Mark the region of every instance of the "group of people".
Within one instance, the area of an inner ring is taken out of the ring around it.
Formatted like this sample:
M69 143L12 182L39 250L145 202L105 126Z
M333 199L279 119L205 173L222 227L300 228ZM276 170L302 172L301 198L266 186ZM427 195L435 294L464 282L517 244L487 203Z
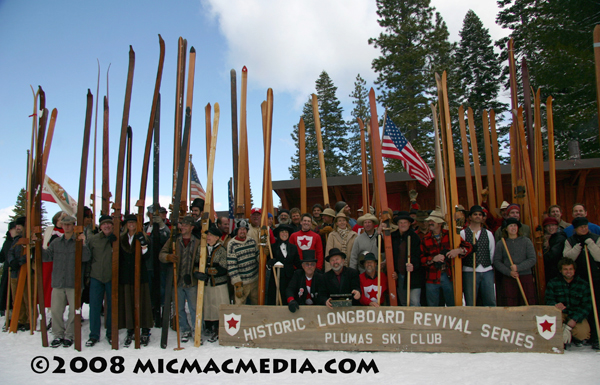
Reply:
M536 303L534 269L537 261L535 248L530 238L532 230L520 221L521 207L504 201L497 213L491 213L485 201L466 210L458 205L456 214L460 243L451 248L449 227L441 210L419 210L416 191L410 191L411 210L390 212L391 220L382 222L371 207L354 219L349 205L338 201L334 207L313 206L311 213L301 213L299 209L279 209L275 218L269 213L268 236L261 236L261 209L252 209L250 218L237 218L232 232L228 217L217 218L202 234L203 200L195 199L188 214L176 223L179 235L175 242L169 241L173 229L165 208L150 206L142 233L137 231L137 216L125 215L119 241L118 329L127 328L126 347L132 342L134 326L134 280L139 273L141 345L148 345L152 328L161 326L167 272L176 264L175 284L178 298L177 314L183 344L191 339L196 325L196 307L199 285L204 285L203 310L204 332L210 342L218 340L220 304L259 304L259 257L261 246L267 255L265 304L286 305L292 313L307 305L323 305L330 308L342 304L377 307L388 303L389 284L396 288L398 304L404 306L455 306L452 260L462 258L462 273L464 303L468 306L513 306ZM44 240L43 260L55 263L43 285L51 285L50 305L52 317L53 347L72 345L74 310L70 305L68 320L62 320L66 305L74 302L75 240L83 240L83 286L88 292L90 332L86 346L92 347L100 340L102 319L105 313L105 339L111 342L112 254L117 240L111 216L102 215L95 230L90 217L83 233L76 236L74 232L75 217L59 213L53 220L54 228ZM543 221L544 237L543 246L546 283L545 304L555 306L563 312L563 334L565 345L588 342L598 350L598 336L593 319L590 278L596 293L600 288L600 227L588 222L585 206L578 203L572 207L573 224L564 222L560 206L550 206ZM16 291L18 272L26 262L18 239L23 235L25 217L10 225L0 256L10 274L12 293ZM386 255L382 233L391 235L393 255ZM23 305L19 317L19 326L28 325L28 306ZM201 241L206 236L206 264L200 267ZM387 274L385 258L393 258L394 272ZM136 273L135 255L139 244L142 262Z

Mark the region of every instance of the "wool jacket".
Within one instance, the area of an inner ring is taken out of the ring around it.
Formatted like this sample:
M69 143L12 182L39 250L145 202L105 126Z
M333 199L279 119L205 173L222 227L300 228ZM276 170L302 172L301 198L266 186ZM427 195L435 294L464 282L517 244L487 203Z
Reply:
M412 228L411 228L402 235L399 230L391 233L393 253L394 257L394 270L399 274L406 271L405 267L401 272L400 264L407 264L406 258L401 259L401 248L405 249L406 257L408 257L408 238L410 237L411 241L410 254L410 262L413 266L413 271L411 274L411 288L420 288L424 280L424 270L421 265L421 248L420 246L421 240ZM406 278L404 281L404 288L408 287ZM382 277L386 275L383 273Z
M549 281L546 288L545 297L546 305L552 306L561 303L567 307L561 312L566 313L569 318L574 320L578 323L583 321L592 312L592 307L590 287L588 283L576 275L570 284L562 276L556 277Z
M530 239L523 236L520 236L515 239L505 239L511 257L513 262L517 267L518 275L532 275L532 269L536 263L536 254L533 244ZM494 268L506 276L511 276L511 263L506 249L501 239L496 245L494 257Z
M357 236L352 248L350 255L349 267L356 269L361 273L364 272L364 268L359 265L359 256L362 252L367 251L371 252L375 255L379 254L378 253L378 241L377 230L374 230L373 236L369 237L367 233L363 231L360 235ZM385 260L384 254L382 249L382 260Z
M329 298L332 294L348 294L355 290L360 291L360 280L358 271L352 268L344 267L340 275L342 280L338 281L335 271L331 270L324 274L327 293ZM357 305L360 303L357 301L353 300Z
M315 257L317 260L317 268L322 272L324 265L324 258L321 238L319 234L311 230L305 232L301 230L291 234L289 240L290 243L297 246L300 257L302 260L302 250L315 250Z
M111 282L112 276L112 248L113 244L103 232L93 235L89 240L88 245L91 255L91 259L90 266L91 264L90 277L91 277L103 283Z
M227 257L227 252L224 246L223 246L219 240L212 248L208 245L205 273L209 275L209 279L205 285L213 287L225 284L228 282ZM216 274L208 274L208 268L216 268Z
M172 242L167 242L163 247L159 255L159 260L164 263L169 263L166 258L170 254L174 254L179 257L179 261L177 264L177 270L178 274L177 279L178 287L192 287L197 286L197 280L193 275L194 272L198 270L200 258L200 240L193 235L190 236L190 240L187 246L184 245L182 236L180 234L176 240L175 253L173 253L173 249ZM191 285L186 285L183 277L189 274L191 278Z
M60 289L63 288L75 288L75 249L76 241L74 235L68 240L63 236L50 243L47 249L42 251L42 259L44 262L53 261L52 282L52 288ZM84 241L82 252L82 262L86 262L90 260L90 250ZM82 272L82 283L84 276Z
M348 230L345 241L338 230L331 232L328 237L326 246L325 251L325 255L328 255L330 250L336 247L347 255L351 253L354 243L359 234L349 229ZM346 259L344 264L348 265L350 260ZM324 265L328 265L327 261Z
M431 284L440 284L442 271L443 272L448 275L449 279L452 280L451 258L445 258L444 263L437 263L433 262L433 259L436 255L441 254L445 255L450 250L449 231L445 229L442 229L442 236L439 242L437 241L432 232L427 233L421 241L421 264L426 268L426 283ZM465 255L472 252L472 245L469 243L461 239L461 243L458 247L465 249L466 253Z

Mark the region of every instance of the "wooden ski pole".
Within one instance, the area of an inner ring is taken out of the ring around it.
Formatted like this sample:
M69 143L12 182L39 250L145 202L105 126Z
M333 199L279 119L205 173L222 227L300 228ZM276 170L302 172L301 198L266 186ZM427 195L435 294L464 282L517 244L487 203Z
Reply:
M320 168L321 181L323 193L323 200L325 208L329 208L329 197L328 192L327 179L324 156L324 151L322 138L321 131L321 126L317 95L312 94L312 105L317 144Z
M518 275L516 279L521 293L525 304L527 306L529 306L529 304L523 288L519 276L518 278ZM508 256L511 266L514 265L513 261L504 238L502 238L502 241Z
M462 148L463 156L464 168L466 185L467 199L467 203L469 208L473 206L474 202L473 187L469 151L469 147L467 139L465 119L464 118L464 110L463 106L460 106L458 115L459 119L459 123L461 135Z
M588 274L588 278L590 286L591 295L595 324L597 332L600 330L600 324L598 315L598 311L597 307L596 302L594 287L591 271L590 261L589 256L587 245L585 245L584 248L586 257L586 261Z
M407 292L406 297L407 295L406 301L407 305L405 306L409 307L410 305L410 300L411 280L411 272L407 270ZM410 263L411 259L411 237L409 233L407 243L407 263Z

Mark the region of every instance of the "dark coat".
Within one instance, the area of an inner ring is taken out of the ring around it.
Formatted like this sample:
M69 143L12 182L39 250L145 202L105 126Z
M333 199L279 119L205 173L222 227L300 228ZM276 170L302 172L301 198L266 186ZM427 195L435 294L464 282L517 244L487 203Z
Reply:
M128 233L125 233L120 236L119 270L119 285L134 285L135 281L135 251L138 240L134 238L133 242L129 245ZM145 260L151 256L152 250L149 248L147 252L141 255L140 278L140 283L148 283L148 274Z
M307 292L306 283L306 276L304 270L300 269L295 271L285 291L285 298L281 299L287 303L289 298L292 297L301 305L305 305ZM326 288L324 275L316 270L313 276L313 281L311 285L311 296L313 299L313 303L317 305L324 305L329 297ZM298 294L302 292L302 296Z
M567 238L565 232L559 229L556 233L551 235L549 239L549 245L548 249L544 251L543 257L544 257L545 278L547 283L555 277L561 276L558 269L558 262L563 256L564 244Z
M333 269L325 273L325 281L328 297L334 294L349 294L354 290L361 291L360 284L359 272L355 269L348 267L343 267L341 274L341 281L339 282ZM356 300L353 300L353 304L359 306L360 302Z
M284 266L282 268L278 268L280 282L279 287L283 303L285 303L287 297L286 290L296 270L298 269L302 270L301 266L302 262L298 252L297 246L292 244L287 241L285 242L287 250L287 257L284 256L281 250L282 241L279 240L270 247L273 253L273 257L277 262L281 262ZM267 305L276 305L276 286L274 274L274 268L272 268L270 274L269 285L267 293Z
M408 231L401 235L399 231L394 231L391 233L393 254L394 258L394 268L397 274L401 274L399 269L400 263L406 264L406 260L400 261L400 247L407 248L408 239L410 236L411 244L410 260L413 266L413 271L411 274L411 288L422 288L424 281L424 271L421 267L421 255L420 238L411 227ZM407 278L404 281L404 289L407 285Z

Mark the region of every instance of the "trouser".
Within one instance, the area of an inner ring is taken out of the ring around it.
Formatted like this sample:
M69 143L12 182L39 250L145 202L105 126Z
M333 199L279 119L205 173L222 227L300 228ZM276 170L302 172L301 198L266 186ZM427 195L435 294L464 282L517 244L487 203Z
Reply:
M24 325L29 323L29 318L28 295L28 287L26 283L25 288L23 293L21 307L20 309L18 323ZM13 309L16 299L16 295L18 283L18 278L10 278L11 290L11 294L13 302Z
M571 333L573 338L581 341L589 339L591 334L591 330L590 325L587 319L584 319L580 322L576 323L575 327L572 328ZM563 313L562 318L563 324L566 324L568 322L569 318L567 314Z
M101 320L102 304L106 293L106 307L105 311L107 315L106 320L106 337L111 338L111 332L112 316L111 307L112 299L111 295L112 291L112 282L110 281L104 283L92 277L90 281L90 330L89 338L100 339Z
M504 276L502 280L503 289L506 302L506 306L521 306L525 304L516 279L509 276ZM520 275L519 278L529 305L536 305L535 296L535 287L532 274Z
M246 304L246 300L250 300L249 301L251 305L258 305L258 280L247 284L243 284L243 294L241 298L235 297L235 305L241 305Z
M442 292L447 306L455 306L454 300L453 287L452 283L449 278L446 272L442 271L440 280L440 284L426 283L427 306L439 306L439 302L440 292Z
M196 319L197 286L189 287L184 287L180 286L177 288L178 294L178 303L179 325L181 332L190 332L194 330ZM187 314L185 310L185 305L186 299L188 304L188 308L190 312L191 322L191 327L189 322L188 324Z
M407 301L407 297L406 288L404 287L404 283L406 276L398 274L397 285L397 295L399 302L401 306L406 306ZM412 287L410 290L410 306L421 306L420 302L421 296L421 288Z
M71 288L53 288L51 304L52 322L52 332L55 338L60 338L73 340L74 334L74 311L75 297L74 299L75 289ZM65 323L63 317L64 311L67 305L69 303L69 309L67 322Z
M476 296L481 296L483 306L496 306L496 296L494 288L494 271L491 270L486 272L476 272L475 282L476 286L475 291L476 291L475 304L477 300ZM463 294L464 292L466 306L473 306L473 271L469 272L463 272Z

